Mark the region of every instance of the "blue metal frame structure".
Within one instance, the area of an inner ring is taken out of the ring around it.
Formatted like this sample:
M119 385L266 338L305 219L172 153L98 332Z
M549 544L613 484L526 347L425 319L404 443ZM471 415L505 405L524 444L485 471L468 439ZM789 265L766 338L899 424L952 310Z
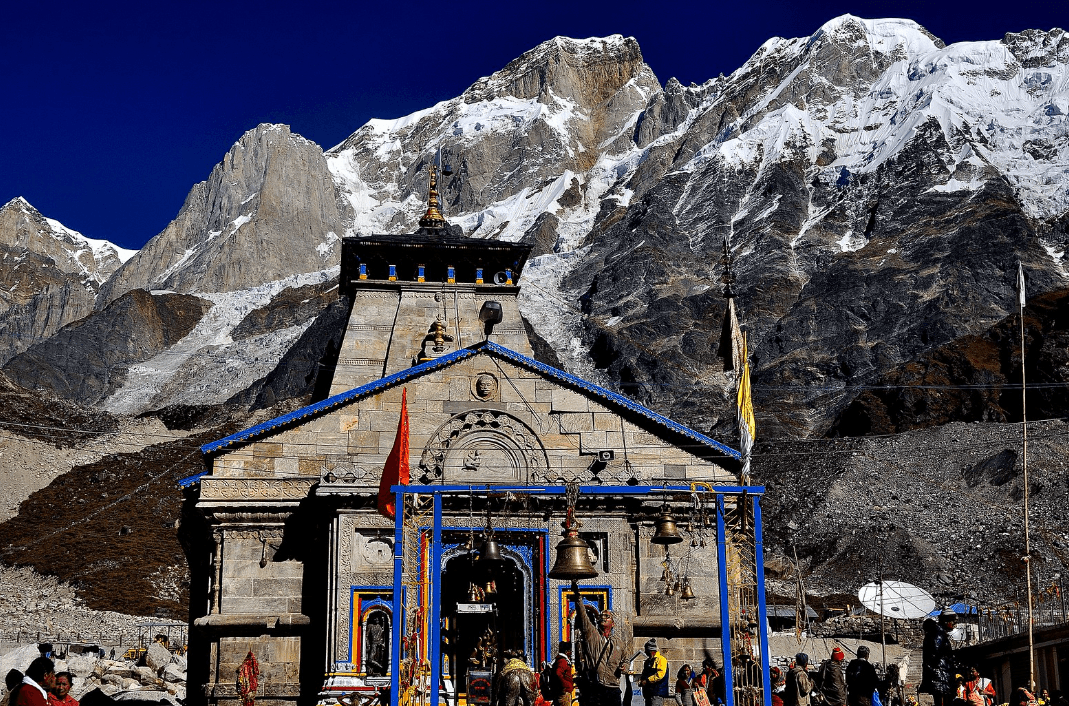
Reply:
M403 654L402 648L403 626L407 620L402 593L404 505L406 495L430 495L433 499L433 521L429 571L431 612L427 647L430 664L430 688L437 698L431 700L431 706L438 706L440 698L440 600L441 584L440 569L442 533L442 496L447 495L472 494L527 493L545 495L565 495L565 485L509 485L483 486L443 485L395 485L390 488L395 495L394 596L395 612L393 626L391 686L391 704L399 704L400 670ZM766 602L764 593L762 523L759 501L765 490L763 486L724 486L701 487L697 491L716 494L720 599L726 706L735 706L731 656L730 620L726 568L727 557L724 495L749 496L753 498L755 539L757 548L759 633L764 706L771 706ZM660 495L667 493L693 493L696 489L690 485L670 485L648 486L580 485L580 495L615 496ZM548 572L548 551L545 564Z
M717 537L717 555L719 574L719 591L721 626L721 641L723 665L722 673L724 678L725 699L729 700L729 706L733 706L734 689L733 678L730 621L730 612L729 591L727 577L727 546L724 497L719 494L716 498ZM768 665L764 663L763 667L766 671ZM767 663L767 654L764 659Z

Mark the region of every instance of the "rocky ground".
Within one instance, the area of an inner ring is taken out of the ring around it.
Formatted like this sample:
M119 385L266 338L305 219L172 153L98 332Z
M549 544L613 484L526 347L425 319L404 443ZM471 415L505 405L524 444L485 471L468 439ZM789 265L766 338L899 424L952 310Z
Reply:
M74 587L51 576L43 575L28 567L14 567L0 564L0 643L7 647L16 642L40 641L45 642L87 642L109 647L121 645L127 647L136 642L138 633L137 624L147 620L142 616L134 616L112 611L102 611L89 608Z
M186 695L186 657L181 654L173 654L160 644L150 644L144 655L136 660L100 658L95 654L66 651L65 646L58 646L61 651L53 656L57 672L68 671L73 675L71 696L79 700L90 692L97 690L119 701L134 700L168 703L177 706ZM25 644L8 651L0 657L0 667L6 675L9 669L24 670L31 660L40 654L36 644Z
M911 582L946 600L969 596L988 606L1014 600L1015 591L1024 591L1024 555L1022 425L956 422L939 427L881 437L759 443L754 465L756 480L766 485L765 534L771 593L794 597L793 553L797 549L806 590L834 605L857 604L856 591L883 572L884 578ZM1035 580L1041 590L1059 581L1069 563L1069 531L1066 524L1069 495L1069 422L1063 419L1028 423L1028 461L1032 551Z

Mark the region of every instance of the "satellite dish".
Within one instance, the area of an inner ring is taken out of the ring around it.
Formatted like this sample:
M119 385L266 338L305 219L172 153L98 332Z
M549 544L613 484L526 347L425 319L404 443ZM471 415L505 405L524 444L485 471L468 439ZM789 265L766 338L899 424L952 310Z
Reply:
M859 589L858 596L862 604L871 610L888 617L911 619L926 617L935 607L936 601L927 591L911 584L897 581L885 581L881 583L875 582L867 584Z

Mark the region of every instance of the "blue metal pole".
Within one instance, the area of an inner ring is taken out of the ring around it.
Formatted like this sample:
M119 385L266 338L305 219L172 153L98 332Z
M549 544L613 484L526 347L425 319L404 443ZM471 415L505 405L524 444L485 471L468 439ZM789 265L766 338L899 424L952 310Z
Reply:
M716 499L717 503L717 532L718 536L717 551L719 581L721 629L723 664L724 695L726 706L734 706L732 653L731 636L731 622L728 584L727 579L727 546L724 496L718 494Z
M395 485L395 533L394 556L393 597L393 614L390 674L391 674L391 689L390 694L391 704L395 705L400 703L400 677L401 663L403 656L401 644L405 617L402 592L402 576L404 555L403 544L403 520L405 496L404 490L398 490Z
M755 565L757 585L758 613L761 659L763 698L765 706L771 706L770 660L767 627L768 627L765 587L763 548L762 514L759 502L760 498L755 496L752 500L753 504L756 560Z
M440 661L441 644L440 637L441 560L442 548L442 495L436 492L433 496L433 530L430 551L430 564L428 568L430 585L430 612L428 638L430 665L430 682L431 706L438 706L440 699L439 687L441 666Z

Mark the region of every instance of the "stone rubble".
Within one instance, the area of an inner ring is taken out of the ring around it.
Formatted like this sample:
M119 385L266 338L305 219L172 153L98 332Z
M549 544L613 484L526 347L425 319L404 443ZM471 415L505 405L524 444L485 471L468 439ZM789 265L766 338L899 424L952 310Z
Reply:
M74 588L52 577L39 574L27 567L12 567L0 564L0 645L6 646L14 642L86 642L123 651L137 641L138 624L149 620L143 616L135 616L114 612L93 610L85 607L77 596Z
M163 700L178 706L186 696L186 659L184 655L173 654L155 642L148 650L154 654L153 663L164 662L159 668L140 666L134 660L98 658L92 654L68 653L65 658L55 658L56 672L68 671L73 675L71 695L78 700L95 689L119 701L131 699ZM40 654L36 643L21 645L0 657L0 669L6 674L9 669L25 670L31 661Z

